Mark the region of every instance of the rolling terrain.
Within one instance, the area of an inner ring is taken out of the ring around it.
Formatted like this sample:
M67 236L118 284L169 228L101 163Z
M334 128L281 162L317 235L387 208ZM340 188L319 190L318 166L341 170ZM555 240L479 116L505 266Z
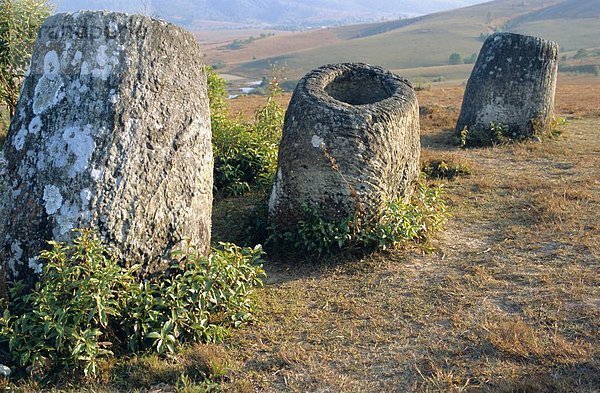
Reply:
M231 50L221 46L207 49L208 61L226 65L222 71L254 78L262 76L271 63L286 64L289 78L295 80L311 69L326 63L349 61L360 61L379 65L398 72L409 69L411 76L430 78L439 77L466 78L471 70L468 65L448 66L448 59L451 53L455 52L466 58L479 51L484 37L496 31L509 31L540 36L558 41L563 53L573 52L580 48L600 48L600 19L597 15L600 11L600 1L564 0L496 0L491 2L451 11L442 12L412 19L325 29L275 36L255 41L236 50Z

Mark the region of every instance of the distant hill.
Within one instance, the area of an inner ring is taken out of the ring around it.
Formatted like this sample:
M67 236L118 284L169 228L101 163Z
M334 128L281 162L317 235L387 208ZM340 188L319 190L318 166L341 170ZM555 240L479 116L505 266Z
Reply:
M269 25L316 25L329 22L372 20L382 17L397 18L401 15L418 15L456 8L483 2L487 0L366 0L199 0L139 0L135 1L103 0L63 0L59 6L59 11L75 11L81 9L107 9L128 12L147 12L188 27L198 27L198 21L204 20Z
M491 2L407 20L351 26L274 37L258 40L243 48L235 51L221 49L208 52L208 58L227 65L223 72L259 77L273 63L286 64L290 78L297 78L309 70L323 64L346 61L361 61L379 65L394 70L410 70L410 74L432 79L445 75L468 75L470 66L448 66L448 57L455 52L466 58L478 52L485 37L495 31L510 31L544 37L558 42L562 51L575 51L579 48L600 48L600 19L596 16L600 11L600 0L496 0ZM328 38L319 41L319 37Z

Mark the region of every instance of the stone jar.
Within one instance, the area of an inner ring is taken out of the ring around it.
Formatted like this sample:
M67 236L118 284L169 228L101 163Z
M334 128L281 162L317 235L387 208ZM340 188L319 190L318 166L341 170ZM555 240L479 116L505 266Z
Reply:
M458 135L466 129L466 133L463 138L467 145L488 145L502 138L523 139L547 131L552 122L554 113L554 103L558 66L558 47L556 43L535 37L509 33L497 33L492 35L485 41L466 87L460 115L455 129Z
M72 229L84 227L94 229L122 260L142 264L150 271L185 239L190 239L206 252L210 244L213 163L207 85L198 42L193 35L173 25L143 16L115 13L83 11L72 14L58 14L48 18L41 29L35 46L31 64L4 148L6 165L0 202L0 259L9 279L23 279L32 284L41 272L43 262L37 258L48 240L65 241L74 235Z
M322 218L333 221L361 214L374 217L386 201L409 198L419 174L420 136L418 102L412 86L404 79L379 67L358 63L325 65L309 73L297 85L286 114L278 158L278 168L269 204L270 220L280 228L293 227L302 216L305 206L317 210Z

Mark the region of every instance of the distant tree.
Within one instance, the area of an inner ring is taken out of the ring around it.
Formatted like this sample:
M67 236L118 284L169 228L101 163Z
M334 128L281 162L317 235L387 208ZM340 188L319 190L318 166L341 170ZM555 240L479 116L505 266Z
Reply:
M567 55L562 55L561 57L561 61L567 61L568 58Z
M574 59L581 59L585 58L589 56L589 52L586 49L582 48L578 50L574 56Z
M54 7L48 0L0 0L0 102L8 107L10 118L14 115L15 109L19 96L22 82L30 61L34 43L37 37L38 31L46 17L50 15Z
M476 62L477 58L477 53L472 53L470 56L464 59L464 64L474 64Z
M454 52L456 53L452 53L449 57L448 63L451 65L463 64L462 56L458 53Z

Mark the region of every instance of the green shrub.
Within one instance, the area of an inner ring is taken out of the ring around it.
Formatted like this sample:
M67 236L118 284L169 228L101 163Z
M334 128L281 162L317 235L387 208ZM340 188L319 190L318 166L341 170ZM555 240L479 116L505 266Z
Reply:
M370 217L358 214L335 222L325 220L320 215L317 207L304 205L304 218L299 221L297 227L293 230L282 231L273 226L269 229L271 234L269 242L279 248L290 247L297 252L324 254L344 250L383 250L412 242L415 242L427 247L432 234L440 230L447 220L447 207L443 200L441 187L427 186L421 181L409 204L401 200L388 201L376 216Z
M507 124L491 122L487 128L473 128L469 129L465 126L461 131L455 133L456 144L461 147L484 146L504 144L508 143L514 140L519 140L525 138L515 138L516 136L510 132L510 128Z
M281 137L284 115L284 109L276 102L275 98L280 92L279 86L276 80L272 80L269 97L266 104L257 110L253 122L246 122L234 119L230 119L227 115L225 81L209 68L208 75L209 96L211 103L211 117L215 163L214 170L214 182L216 190L225 195L240 195L249 191L254 187L264 188L271 185L276 170L278 145Z
M64 368L82 370L87 377L97 375L100 360L111 356L116 352L133 352L150 349L159 353L175 351L176 346L185 342L216 341L222 338L227 328L238 326L251 318L253 309L252 294L255 287L261 285L261 277L264 273L261 266L262 251L260 247L242 249L232 244L223 244L208 257L202 256L192 246L177 255L178 260L172 263L169 269L141 282L134 276L140 265L127 268L121 267L91 231L82 230L72 244L51 243L52 248L39 256L44 265L43 274L32 293L24 293L24 286L15 282L10 289L11 304L5 305L3 316L0 320L0 343L7 345L14 363L43 372Z

